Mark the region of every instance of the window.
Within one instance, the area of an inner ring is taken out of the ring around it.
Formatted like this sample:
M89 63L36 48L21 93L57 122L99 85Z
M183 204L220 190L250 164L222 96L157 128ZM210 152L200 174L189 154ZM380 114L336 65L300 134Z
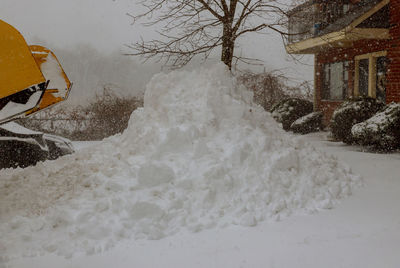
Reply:
M369 60L367 59L363 59L359 61L359 95L364 97L368 96L368 90L369 70Z
M376 98L383 101L386 101L386 75L387 71L388 61L387 57L383 56L377 58L376 63L377 64L376 69Z
M355 57L355 65L354 96L367 96L379 99L385 102L386 96L386 77L388 61L386 55L386 51L380 51L382 52L377 52L361 55Z
M328 100L342 100L345 98L348 86L348 71L349 61L344 61L342 62L329 63L324 65L323 80L322 95L323 99Z
M350 5L348 4L343 4L343 13L346 14L348 13L350 9Z

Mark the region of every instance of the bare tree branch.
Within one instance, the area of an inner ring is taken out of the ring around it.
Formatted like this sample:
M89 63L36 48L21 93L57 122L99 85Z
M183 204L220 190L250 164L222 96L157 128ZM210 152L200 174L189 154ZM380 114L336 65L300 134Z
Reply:
M156 40L145 41L143 40L127 46L135 51L126 55L142 56L146 60L154 57L172 67L180 67L186 64L197 55L203 55L205 60L216 48L221 47L221 60L231 69L233 59L249 63L249 59L235 56L234 53L238 38L248 33L261 33L266 30L272 30L282 34L286 33L280 22L280 17L285 14L284 5L274 0L146 0L139 3L147 10L140 14L134 15L129 14L135 24L139 20L144 21L143 25L150 27L157 26L160 37Z

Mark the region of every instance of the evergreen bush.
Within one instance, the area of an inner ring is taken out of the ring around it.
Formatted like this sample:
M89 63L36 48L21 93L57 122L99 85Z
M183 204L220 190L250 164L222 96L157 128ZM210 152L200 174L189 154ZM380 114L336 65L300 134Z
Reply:
M331 125L330 125L333 138L344 142L349 144L354 142L352 135L351 130L354 125L364 121L368 119L382 109L386 105L380 101L373 98L367 97L358 97L360 98L351 99L343 102L334 112L331 121Z
M357 124L352 127L352 134L356 142L362 145L370 146L374 149L382 151L388 151L400 148L400 103L392 103L386 107L383 111L378 113L369 119L363 122Z
M319 132L317 131L323 130L324 127L322 123L323 113L321 112L313 112L298 119L294 122L292 124L290 129L295 133L305 134L315 132Z
M272 107L271 112L274 119L282 124L284 130L289 131L293 122L302 117L312 112L313 112L313 103L310 101L298 98L289 98L279 102Z

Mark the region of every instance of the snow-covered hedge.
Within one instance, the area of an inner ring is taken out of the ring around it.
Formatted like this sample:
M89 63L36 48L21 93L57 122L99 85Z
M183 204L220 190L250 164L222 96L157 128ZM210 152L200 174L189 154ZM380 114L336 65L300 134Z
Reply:
M334 138L338 140L342 141L346 143L353 143L354 140L351 134L351 130L354 125L364 121L371 117L384 107L384 103L373 98L368 98L362 97L348 100L342 103L334 112L331 121L331 131Z
M283 129L287 131L290 130L292 123L301 117L313 112L313 103L310 101L298 98L288 98L274 105L271 110L272 115L275 120L282 123Z
M364 145L371 146L376 149L380 150L389 151L400 147L400 103L392 103L386 107L383 111L378 113L369 119L361 123L357 124L352 127L352 134L354 138L359 144Z
M313 112L298 119L294 122L293 122L291 126L291 130L295 133L308 134L306 133L316 132L322 130L324 127L322 123L323 113L321 112Z

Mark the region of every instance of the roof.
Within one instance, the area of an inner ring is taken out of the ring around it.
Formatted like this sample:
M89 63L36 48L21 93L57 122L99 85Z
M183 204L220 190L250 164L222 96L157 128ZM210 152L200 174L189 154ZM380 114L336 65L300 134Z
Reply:
M321 30L316 36L321 36L329 33L338 31L348 26L353 22L364 14L371 9L381 1L379 0L363 0L365 1L360 1L351 11L342 17L338 19Z
M390 0L365 0L357 3L348 13L321 29L318 33L314 33L314 36L303 40L286 45L287 52L291 54L313 54L327 46L334 47L343 47L355 41L365 39L390 39L389 29L384 24L383 27L376 26L370 27L366 27L362 23L387 6L390 2ZM377 14L377 16L381 16L381 14Z

